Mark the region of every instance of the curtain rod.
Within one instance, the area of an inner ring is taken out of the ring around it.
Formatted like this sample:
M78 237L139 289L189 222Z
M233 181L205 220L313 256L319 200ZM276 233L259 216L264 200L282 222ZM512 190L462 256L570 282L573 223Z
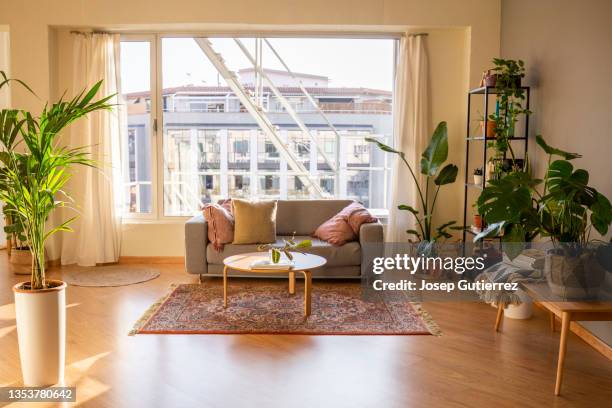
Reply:
M414 33L408 34L409 37L424 36L428 36L428 33L422 32L424 33Z
M83 31L71 30L70 33L71 34L87 35L90 34L110 34L109 32L103 31Z

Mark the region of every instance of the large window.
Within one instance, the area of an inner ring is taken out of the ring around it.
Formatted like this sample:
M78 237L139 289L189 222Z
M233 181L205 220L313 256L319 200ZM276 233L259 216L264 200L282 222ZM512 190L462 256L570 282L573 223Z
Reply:
M297 199L328 197L348 198L360 201L370 208L387 208L388 157L365 141L365 137L376 137L389 144L392 139L392 96L395 39L274 38L270 39L242 38L238 39L158 36L149 41L126 37L121 46L122 93L128 106L128 128L124 162L126 201L131 212L165 216L187 216L196 213L203 204L229 197Z

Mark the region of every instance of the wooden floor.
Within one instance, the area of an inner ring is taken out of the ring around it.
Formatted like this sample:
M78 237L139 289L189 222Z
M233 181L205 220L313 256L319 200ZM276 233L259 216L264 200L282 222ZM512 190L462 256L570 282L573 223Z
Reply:
M570 335L562 397L553 397L555 369L558 347L558 333L550 333L547 316L538 309L534 318L526 321L506 320L502 333L494 333L495 309L484 304L464 303L426 303L426 307L443 331L443 336L302 336L262 335L127 335L133 324L147 307L166 292L171 283L196 282L196 278L184 273L180 265L158 265L162 277L143 284L114 288L67 287L67 384L77 387L78 405L92 407L451 407L517 407L610 406L612 399L612 364L574 335ZM15 325L12 285L23 279L7 273L5 251L0 251L0 386L19 385L21 376ZM60 278L61 269L49 274Z

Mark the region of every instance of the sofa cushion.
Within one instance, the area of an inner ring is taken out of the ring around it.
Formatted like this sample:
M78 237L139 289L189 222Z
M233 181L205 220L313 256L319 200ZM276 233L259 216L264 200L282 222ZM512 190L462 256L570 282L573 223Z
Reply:
M352 229L346 217L339 213L323 223L314 231L313 236L322 240L334 246L341 246L351 241L356 241L357 235Z
M321 256L327 259L327 266L331 267L338 266L358 266L361 262L361 248L358 242L350 242L342 246L337 247L333 246L326 242L318 239L313 239L307 236L296 236L296 241L308 239L312 239L312 247L305 250L304 252ZM234 255L250 252L257 252L258 244L248 244L244 245L234 244L227 244L222 252L217 252L212 244L209 243L206 250L206 257L209 264L222 264L224 258ZM289 240L289 236L279 236L275 244L282 247L284 238Z
M277 200L277 207L276 230L278 235L291 235L295 232L298 235L311 235L316 228L324 222L332 217L345 207L353 202L352 200Z
M252 202L235 198L232 202L232 210L235 222L233 244L257 244L272 243L276 241L276 215L277 205L276 201L260 201Z
M222 250L224 245L233 241L234 235L234 218L231 212L231 208L226 204L206 204L203 210L203 214L208 224L208 239L218 251Z

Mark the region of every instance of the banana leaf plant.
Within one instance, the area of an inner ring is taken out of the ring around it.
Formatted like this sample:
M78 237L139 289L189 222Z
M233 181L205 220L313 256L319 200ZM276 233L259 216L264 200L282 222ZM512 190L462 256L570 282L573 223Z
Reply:
M0 177L2 181L0 188L0 200L6 203L8 213L13 220L17 220L23 224L24 231L33 259L30 289L35 290L46 288L44 257L45 242L56 233L62 231L71 231L70 225L76 216L48 229L46 225L51 213L58 208L72 208L72 199L63 189L70 177L74 165L94 166L94 162L90 159L87 147L78 147L70 148L62 146L58 143L59 133L68 125L94 111L112 109L108 102L114 95L94 100L102 84L102 80L86 92L85 90L70 100L62 98L51 106L45 105L40 115L36 117L29 112L21 110L1 110L0 115L0 146L4 149L0 154ZM1 85L5 85L10 81L3 72Z
M548 167L544 180L533 179L529 171L511 173L499 180L491 180L489 186L484 189L477 202L478 211L489 226L473 239L477 241L492 236L501 236L505 251L512 260L524 249L525 244L537 236L550 237L554 244L560 243L566 248L580 249L589 243L591 226L602 235L606 235L612 220L612 207L608 199L594 188L588 185L589 175L585 169L575 169L569 161L582 156L549 146L539 134L535 140L548 156ZM543 183L543 192L538 191L538 186ZM562 159L553 160L556 155Z
M369 142L374 143L383 151L397 155L407 167L416 186L419 204L418 208L403 204L398 206L399 210L410 212L414 217L418 229L408 229L405 233L430 247L438 240L452 237L447 229L461 229L461 227L455 227L456 221L450 221L439 224L434 223L435 208L440 188L444 185L455 182L458 172L458 167L453 164L448 164L442 167L448 158L448 146L447 123L443 121L439 123L433 133L429 144L421 156L419 172L425 176L424 181L417 177L415 171L406 159L405 153L394 149L373 138L365 138Z

